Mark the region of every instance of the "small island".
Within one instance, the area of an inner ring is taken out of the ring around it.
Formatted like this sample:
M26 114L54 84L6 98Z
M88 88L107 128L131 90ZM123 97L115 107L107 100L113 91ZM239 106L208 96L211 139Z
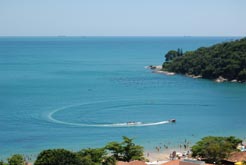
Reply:
M183 53L182 49L168 51L165 57L165 62L163 63L161 71L168 73L172 73L183 74L195 78L204 78L214 80L217 82L231 81L232 82L246 82L246 38L242 38L242 39L218 44L208 47L201 47L194 51L188 51Z

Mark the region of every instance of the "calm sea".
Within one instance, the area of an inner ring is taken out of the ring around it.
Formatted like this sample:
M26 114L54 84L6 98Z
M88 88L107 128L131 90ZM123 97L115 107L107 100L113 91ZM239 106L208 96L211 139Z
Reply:
M15 153L36 154L46 148L65 148L73 150L77 150L88 147L101 147L111 141L120 141L122 136L135 137L135 142L144 146L146 150L154 150L155 146L165 144L175 147L187 140L193 144L202 137L210 135L223 136L233 135L244 139L246 135L246 125L245 121L246 111L246 85L237 83L215 83L211 81L200 79L192 79L180 75L172 76L151 73L145 66L162 64L166 52L171 49L181 48L185 51L192 50L202 46L209 46L216 43L232 40L236 37L0 37L0 159ZM176 119L177 123L173 124L158 123L171 119ZM129 121L142 122L137 126L126 126Z

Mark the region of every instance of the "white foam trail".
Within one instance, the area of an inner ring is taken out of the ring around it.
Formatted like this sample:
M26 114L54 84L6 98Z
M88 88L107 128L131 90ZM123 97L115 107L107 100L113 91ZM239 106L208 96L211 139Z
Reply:
M52 112L48 115L49 120L55 123L61 124L74 126L87 127L137 127L150 126L161 125L171 123L168 121L164 121L148 123L137 122L133 124L125 123L120 123L104 124L90 124L76 123L66 122L59 120L58 120L54 118L53 117L54 114L59 111L67 108L71 107L73 106L67 106L56 110Z
M133 124L124 123L120 123L106 124L88 124L78 123L74 123L66 122L55 119L51 116L50 120L56 123L68 125L74 126L87 127L137 127L150 126L161 125L170 123L169 121L165 121L150 123Z
M65 109L77 106L84 105L88 105L86 104L76 104L72 105L66 106L56 109L50 113L48 115L48 119L53 122L55 123L67 125L83 127L137 127L152 126L161 125L171 123L168 121L164 121L148 123L137 122L131 123L133 124L127 123L121 123L103 124L91 124L77 123L67 122L55 119L53 116L56 113Z

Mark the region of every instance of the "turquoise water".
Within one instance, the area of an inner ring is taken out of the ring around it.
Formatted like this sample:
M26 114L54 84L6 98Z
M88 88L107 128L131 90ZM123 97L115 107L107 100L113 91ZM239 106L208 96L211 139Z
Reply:
M146 150L154 150L154 147L160 144L167 144L175 146L182 143L186 138L193 143L202 137L209 135L234 135L241 138L245 138L246 134L245 118L246 114L246 85L235 83L216 83L206 80L188 78L180 75L168 76L153 73L143 67L150 65L161 64L164 59L164 55L167 50L181 48L185 51L193 50L201 46L209 46L215 43L232 40L234 37L0 37L0 131L0 158L4 158L14 153L36 154L46 148L65 148L75 150L87 147L100 147L111 141L120 141L122 136L127 136L135 138L136 143L143 145ZM135 121L149 124L132 127L123 124L129 121ZM173 118L177 120L176 124L157 123Z

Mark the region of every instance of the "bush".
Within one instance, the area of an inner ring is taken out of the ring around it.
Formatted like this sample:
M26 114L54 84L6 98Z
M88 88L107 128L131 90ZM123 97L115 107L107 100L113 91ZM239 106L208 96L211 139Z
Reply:
M63 149L48 149L50 150L45 150L41 152L38 156L36 161L35 161L34 165L83 165L80 160L76 153L74 153L70 151Z
M38 156L36 161L35 161L34 165L115 165L116 161L119 160L123 161L140 160L144 160L143 153L143 147L138 145L133 144L133 139L127 138L128 137L123 137L123 142L119 143L118 142L114 142L108 143L105 147L101 148L97 148L93 149L89 148L88 149L84 149L78 152L73 152L63 149L51 149L42 151Z
M101 165L103 161L105 161L107 159L106 152L104 149L105 148L99 148L95 149L87 148L89 149L84 149L80 151L77 153L81 160L82 163L83 161L83 165Z
M23 156L19 154L16 154L12 156L13 157L8 158L8 164L11 165L24 165L25 162Z
M209 136L203 138L194 145L191 150L192 150L192 156L195 157L199 156L200 157L205 158L212 162L216 162L220 163L223 159L228 157L231 152L237 150L236 148L239 143L242 143L242 140L236 138L232 136L228 137L219 137Z
M143 147L135 144L133 143L133 139L127 138L128 137L123 137L123 142L120 143L116 142L112 142L107 144L105 148L109 151L110 151L112 155L116 160L121 161L126 161L128 162L132 160L144 160L143 153Z

